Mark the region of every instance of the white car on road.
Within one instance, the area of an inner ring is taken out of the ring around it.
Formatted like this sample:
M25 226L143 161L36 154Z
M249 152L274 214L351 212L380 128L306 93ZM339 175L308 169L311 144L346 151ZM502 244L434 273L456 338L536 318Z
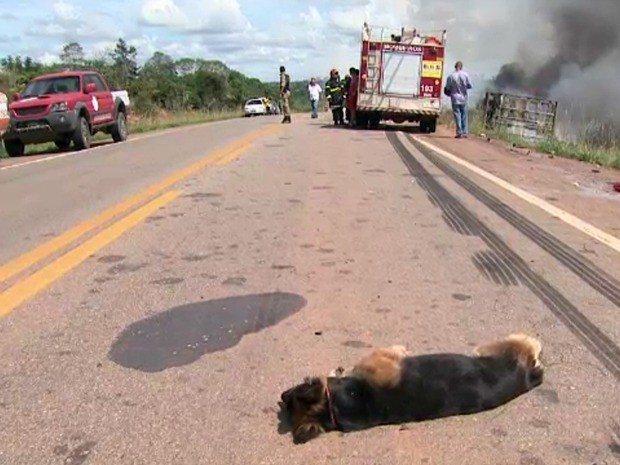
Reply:
M251 99L246 102L244 109L246 117L250 116L259 115L267 115L267 108L264 99Z

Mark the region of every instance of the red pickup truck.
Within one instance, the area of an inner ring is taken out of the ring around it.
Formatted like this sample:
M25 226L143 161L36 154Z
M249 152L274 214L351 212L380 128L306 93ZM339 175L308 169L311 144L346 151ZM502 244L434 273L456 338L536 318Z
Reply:
M128 139L127 116L130 102L126 91L111 92L105 80L99 73L88 71L79 71L44 75L36 78L27 85L21 94L16 94L9 106L9 125L3 137L6 151L11 156L22 156L26 145L53 141L60 150L67 150L72 143L77 150L89 148L94 133L103 132L110 134L116 143Z

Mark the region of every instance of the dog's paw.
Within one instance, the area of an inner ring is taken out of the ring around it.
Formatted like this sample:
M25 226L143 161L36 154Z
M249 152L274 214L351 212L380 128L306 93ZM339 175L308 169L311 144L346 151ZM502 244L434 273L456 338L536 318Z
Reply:
M329 373L329 377L335 378L339 378L344 376L345 372L345 370L343 367L339 367L333 370Z
M392 352L398 356L402 357L406 357L408 355L408 351L406 347L403 345L395 345L390 348Z

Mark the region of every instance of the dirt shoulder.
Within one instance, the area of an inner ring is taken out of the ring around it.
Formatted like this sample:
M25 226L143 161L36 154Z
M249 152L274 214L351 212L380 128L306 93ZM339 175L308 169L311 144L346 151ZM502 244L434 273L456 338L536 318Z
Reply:
M512 148L503 142L472 136L468 139L454 139L452 131L445 127L440 127L435 134L421 136L427 141L533 194L615 236L620 236L620 193L614 192L613 183L620 182L620 171L573 160L556 157L524 149Z

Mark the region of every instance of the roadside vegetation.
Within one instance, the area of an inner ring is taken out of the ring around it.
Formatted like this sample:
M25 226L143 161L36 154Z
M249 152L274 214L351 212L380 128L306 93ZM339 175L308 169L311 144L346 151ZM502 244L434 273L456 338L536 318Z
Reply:
M11 99L14 92L20 92L31 79L42 74L70 70L88 69L100 72L114 90L127 89L132 103L132 115L130 121L130 134L232 118L241 116L244 103L250 98L269 97L276 101L279 95L278 70L279 63L274 63L274 82L262 82L230 68L220 61L191 58L174 59L165 53L157 52L140 67L137 61L138 50L119 38L114 48L99 56L86 56L80 44L74 42L66 44L59 53L57 63L49 64L40 63L30 57L8 56L0 59L0 91L5 93ZM305 82L292 82L292 93L291 106L293 111L310 111ZM52 150L53 144L28 146L27 154Z
M474 107L470 112L470 133L476 135L484 134L492 139L500 140L516 148L524 148L550 155L574 159L602 166L606 166L620 169L620 140L613 131L606 131L604 127L593 121L575 138L576 142L564 141L557 138L553 138L537 141L531 141L505 131L498 131L485 128L483 111ZM451 128L455 126L451 111L446 109L442 112L440 123ZM594 132L597 137L591 137Z

